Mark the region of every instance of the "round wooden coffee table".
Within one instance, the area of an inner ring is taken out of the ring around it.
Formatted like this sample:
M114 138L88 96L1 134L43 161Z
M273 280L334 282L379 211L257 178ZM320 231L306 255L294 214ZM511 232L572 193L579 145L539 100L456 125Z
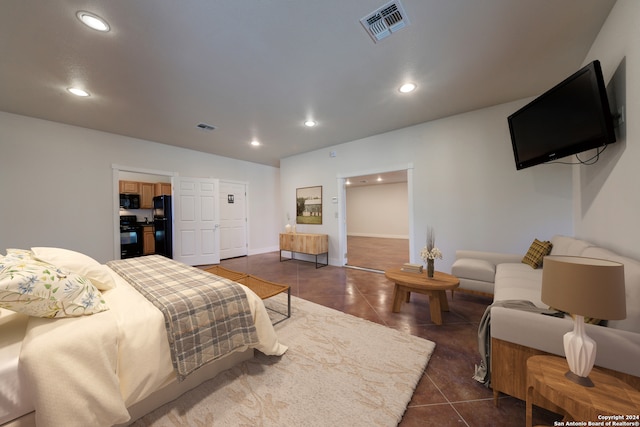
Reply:
M445 273L436 271L433 278L427 277L426 271L421 273L404 272L399 267L385 271L385 276L395 284L392 309L393 312L400 312L401 306L403 301L409 302L411 292L421 293L429 296L429 301L431 320L438 325L442 325L442 311L449 311L448 301L446 295L446 290L452 290L458 287L460 282L458 278L452 275Z

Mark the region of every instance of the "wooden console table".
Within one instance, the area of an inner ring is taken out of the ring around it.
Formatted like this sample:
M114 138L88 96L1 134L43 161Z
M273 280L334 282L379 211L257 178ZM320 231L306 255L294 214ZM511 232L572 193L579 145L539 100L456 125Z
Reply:
M296 233L281 233L279 237L280 261L284 261L294 259L294 253L301 253L315 256L315 260L316 268L322 267L328 265L328 235L324 234ZM323 264L318 264L318 255L324 255L326 256L326 262ZM287 251L291 252L291 258L282 258L282 251Z

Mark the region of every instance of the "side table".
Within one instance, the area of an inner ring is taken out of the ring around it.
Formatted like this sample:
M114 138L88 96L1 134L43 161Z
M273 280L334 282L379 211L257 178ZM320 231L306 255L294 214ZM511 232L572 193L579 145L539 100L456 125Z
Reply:
M526 425L532 427L532 404L535 393L542 396L563 410L566 418L579 422L605 422L601 425L607 425L605 421L625 421L634 423L640 421L640 392L626 383L595 368L591 372L589 376L595 387L585 387L575 383L566 378L565 374L569 369L566 359L555 356L532 356L527 361ZM617 418L605 418L612 415Z

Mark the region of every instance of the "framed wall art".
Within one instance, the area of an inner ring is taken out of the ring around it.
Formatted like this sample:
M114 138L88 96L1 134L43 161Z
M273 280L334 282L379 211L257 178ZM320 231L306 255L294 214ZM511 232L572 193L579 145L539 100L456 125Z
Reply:
M314 187L305 187L296 189L296 224L322 224L322 186L316 186Z

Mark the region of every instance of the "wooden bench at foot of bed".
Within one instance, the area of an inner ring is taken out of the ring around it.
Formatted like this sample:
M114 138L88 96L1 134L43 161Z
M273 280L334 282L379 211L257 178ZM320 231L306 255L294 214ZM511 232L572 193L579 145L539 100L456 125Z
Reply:
M215 275L226 278L241 284L249 288L263 300L269 298L286 291L287 293L287 313L275 312L284 316L284 318L274 323L274 325L290 317L291 313L291 301L290 286L276 283L265 280L253 275L236 271L217 265L204 269L204 270Z

